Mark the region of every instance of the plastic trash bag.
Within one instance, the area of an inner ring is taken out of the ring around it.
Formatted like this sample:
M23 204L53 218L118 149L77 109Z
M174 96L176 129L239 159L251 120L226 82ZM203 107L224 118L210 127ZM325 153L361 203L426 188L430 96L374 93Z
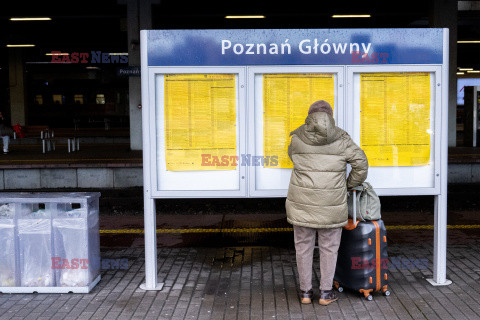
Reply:
M90 259L89 263L90 269L90 273L92 276L92 282L98 276L100 275L101 269L100 245L99 226L99 221L98 204L95 210L89 210L88 222L89 230L88 235L89 239Z
M61 214L60 218L55 218L52 223L54 235L55 256L58 262L56 264L56 274L57 286L68 287L78 287L87 286L92 281L90 271L88 246L88 235L86 213L84 209L76 209Z
M62 213L62 216L66 218L87 218L86 211L84 208L76 208L78 209L73 209L68 211L64 213Z
M52 248L50 219L18 219L18 231L20 258L21 278L21 286L28 287L46 287L54 285L53 273L51 257L52 257ZM45 216L45 212L40 210L31 214L32 217L38 217Z
M4 218L5 219L13 219L14 217L14 204L0 204L0 219Z
M5 219L0 217L0 281L0 287L10 287L15 286L15 273L16 269L15 258L15 227L13 219Z
M60 275L59 285L62 287L81 287L88 286L90 281L89 282L89 277L88 270L82 270L76 269L70 270L66 269L68 270L62 270L61 277Z

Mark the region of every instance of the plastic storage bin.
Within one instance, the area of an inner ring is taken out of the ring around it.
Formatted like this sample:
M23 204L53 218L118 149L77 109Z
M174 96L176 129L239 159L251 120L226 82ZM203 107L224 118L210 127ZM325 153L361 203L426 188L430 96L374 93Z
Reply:
M4 203L0 203L0 280L0 287L13 287L18 285L17 273L18 264L16 259L16 255L12 254L12 253L17 251L16 239L15 216L15 211L14 204Z
M48 210L40 209L39 204L21 203L17 203L15 208L18 220L18 237L20 265L20 287L50 287L54 285L54 275L51 260L52 255L51 212Z
M97 206L89 207L83 206L79 208L74 208L69 204L58 209L53 219L52 224L54 235L54 248L55 256L52 260L55 265L57 286L66 287L84 287L93 282L100 272L100 257L98 251L89 250L89 247L99 247L98 237L99 227Z
M0 193L0 247L8 249L0 251L0 292L7 293L25 293L29 292L62 293L70 292L87 293L100 281L99 208L99 199L100 193Z

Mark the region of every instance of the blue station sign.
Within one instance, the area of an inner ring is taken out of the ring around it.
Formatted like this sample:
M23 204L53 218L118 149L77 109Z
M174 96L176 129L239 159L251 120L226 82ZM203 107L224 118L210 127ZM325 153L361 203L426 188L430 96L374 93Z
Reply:
M339 65L372 64L442 64L444 29L424 28L414 29L239 29L217 30L147 30L148 66L210 66L265 65Z

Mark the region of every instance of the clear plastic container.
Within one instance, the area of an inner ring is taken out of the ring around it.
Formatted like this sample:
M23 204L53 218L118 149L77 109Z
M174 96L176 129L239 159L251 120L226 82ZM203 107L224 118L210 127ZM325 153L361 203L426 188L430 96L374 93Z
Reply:
M101 270L100 243L99 218L99 197L93 198L93 197L88 200L87 205L88 211L87 215L88 227L88 235L89 257L89 268L92 279L94 279L100 276Z
M52 265L52 252L51 215L50 210L40 209L39 204L21 203L17 203L18 229L19 248L20 266L21 287L47 287L54 286L54 281Z
M99 201L100 193L83 193L2 193L0 204L0 292L6 293L31 292L88 292L100 277L99 207ZM51 287L59 287L58 291ZM32 291L25 291L27 287Z
M56 214L52 223L54 235L54 247L55 257L51 260L55 262L56 278L56 282L57 286L66 287L79 287L86 286L93 281L89 263L88 237L87 208L71 209L68 204L65 211L59 210Z
M15 253L16 246L15 217L15 209L14 204L0 203L0 280L0 287L13 287L17 285L17 261Z

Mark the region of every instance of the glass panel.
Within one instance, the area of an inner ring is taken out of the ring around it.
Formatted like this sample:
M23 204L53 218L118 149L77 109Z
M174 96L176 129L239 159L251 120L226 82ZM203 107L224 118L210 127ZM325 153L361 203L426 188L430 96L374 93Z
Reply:
M77 104L84 104L84 98L83 94L75 94L74 97L74 103Z
M164 74L156 77L157 176L157 182L158 190L183 190L196 191L219 190L240 190L240 168L239 164L240 150L238 76L237 74Z
M361 124L360 133L360 146L366 153L371 167L386 166L421 166L429 164L430 158L430 140L432 132L430 125L430 73L373 73L371 74L361 74L361 102L360 109Z
M35 98L35 104L42 105L43 105L43 96L41 95L36 95Z
M97 94L96 97L96 104L105 104L105 98L104 94Z
M319 100L326 100L335 110L337 101L336 93L337 77L336 73L310 73L278 74L255 74L255 88L254 92L255 98L255 156L263 156L263 161L260 165L252 164L255 169L255 190L287 190L290 179L292 164L288 156L287 150L290 143L290 133L304 123L309 108L312 103Z
M63 104L63 96L60 94L54 94L53 97L53 103L56 104Z
M236 133L235 124L236 120L235 103L235 76L231 74L189 74L183 75L171 74L165 76L165 117L166 139L166 165L168 171L229 170L235 170L234 161L236 154Z
M287 152L288 146L290 142L290 132L294 130L304 123L309 106L314 102L320 100L324 100L334 107L334 78L333 74L312 74L267 74L263 76L263 120L264 124L263 129L264 156L270 158L276 156L278 159L278 164L265 161L264 166L275 168L293 168L293 164L289 158Z
M480 86L480 78L461 78L457 79L457 105L459 105L463 106L464 104L464 87L467 86Z
M366 153L369 163L368 181L376 188L429 188L434 187L435 177L434 148L435 80L435 73L427 72L391 72L387 73L354 73L354 114L359 116L354 117L353 139Z

